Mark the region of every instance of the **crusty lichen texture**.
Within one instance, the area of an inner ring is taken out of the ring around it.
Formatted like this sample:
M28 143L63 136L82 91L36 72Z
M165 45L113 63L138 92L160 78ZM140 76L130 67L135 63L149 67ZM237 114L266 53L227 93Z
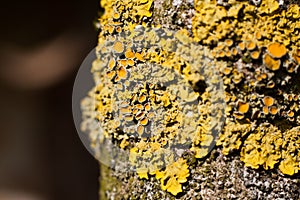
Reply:
M279 184L288 183L291 187L299 184L300 158L300 83L299 75L300 55L300 8L297 4L276 0L166 0L101 0L101 5L105 12L100 18L100 30L97 51L98 58L94 63L92 69L95 85L82 105L83 113L83 130L88 131L91 139L91 146L97 152L100 143L110 138L121 149L128 152L128 162L137 173L125 173L111 172L113 176L127 183L119 191L106 190L107 198L122 199L115 196L120 192L127 199L134 199L139 186L149 193L142 196L142 199L160 198L169 199L181 198L186 199L205 199L219 198L232 199L282 198L281 193L294 199L300 196L295 190L277 186L253 187L256 172L270 185L274 181ZM216 140L217 147L213 154L209 153ZM234 181L230 175L226 167L232 167ZM173 31L168 31L162 27L167 27ZM244 173L244 177L240 177L240 173ZM218 190L223 188L223 193Z
M98 125L103 130L95 137L92 132L91 144L97 154L97 144L103 145L106 140L110 140L123 152L128 150L128 159L130 163L126 170L134 168L140 178L148 179L149 175L155 176L161 183L161 188L175 195L182 191L181 184L187 181L189 174L187 159L182 156L189 153L196 158L202 158L208 155L214 145L217 135L222 130L224 110L224 93L221 78L205 54L206 49L195 45L184 30L174 33L158 28L145 28L141 26L131 31L107 36L103 43L99 43L97 49L100 59L95 60L92 70L96 86L90 93L90 97L86 98L84 103L93 104L86 116L87 121L92 116L88 113L93 113L94 119L98 121ZM119 157L115 155L108 164L113 168Z
M267 169L279 168L283 174L292 175L298 173L300 168L299 161L299 152L288 153L286 142L293 146L299 145L300 131L293 131L295 139L291 140L290 132L292 128L296 130L300 125L299 107L300 103L300 87L298 75L299 62L298 57L300 45L300 6L292 4L287 7L281 6L277 0L262 0L259 5L250 4L246 1L230 1L221 3L216 1L195 1L195 15L193 19L193 31L195 40L201 44L209 46L214 57L220 61L226 61L226 66L222 63L218 65L223 77L226 92L227 112L226 124L217 144L223 147L223 153L227 155L231 152L239 151L245 165L256 169L260 167Z

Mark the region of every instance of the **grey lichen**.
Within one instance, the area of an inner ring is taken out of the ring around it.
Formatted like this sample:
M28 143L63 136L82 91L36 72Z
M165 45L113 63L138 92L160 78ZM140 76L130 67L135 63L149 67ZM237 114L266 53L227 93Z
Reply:
M190 31L191 33L192 25L192 17L194 14L194 4L193 6L194 1L188 0L156 0L158 1L154 1L154 7L152 20L154 25L158 25L164 28L166 28L172 30L176 30L185 29Z

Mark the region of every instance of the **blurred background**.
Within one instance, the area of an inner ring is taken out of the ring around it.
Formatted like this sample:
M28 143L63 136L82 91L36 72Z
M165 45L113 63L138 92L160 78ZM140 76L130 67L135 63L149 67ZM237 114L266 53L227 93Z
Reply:
M97 32L93 24L99 15L99 0L90 1L52 0L37 1L29 0L27 1L7 1L1 2L0 13L0 157L0 200L64 200L68 199L77 200L98 200L98 167L97 162L88 152L82 144L77 134L72 117L72 88L78 68L85 57L97 43Z

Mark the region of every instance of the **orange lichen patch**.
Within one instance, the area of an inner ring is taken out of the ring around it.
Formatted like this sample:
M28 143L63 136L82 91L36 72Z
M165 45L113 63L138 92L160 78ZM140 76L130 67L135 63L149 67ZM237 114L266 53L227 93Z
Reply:
M225 53L227 57L228 57L232 56L231 51L227 50L229 51L225 51L227 52Z
M141 125L146 126L148 123L148 119L147 118L143 118L140 122Z
M146 103L144 106L144 107L146 111L150 111L151 107L150 103Z
M279 69L281 64L281 61L280 60L276 60L272 58L269 54L265 54L263 58L264 63L268 69L275 71Z
M253 59L258 59L260 55L259 51L253 51L255 52L251 52L251 54L250 54Z
M287 50L285 46L285 45L275 42L276 43L272 43L268 45L267 49L270 55L274 58L280 58L284 56L287 52Z
M142 53L136 52L135 55L136 58L141 61L144 61L144 55L145 55L143 51Z
M217 54L216 50L212 50L214 51L211 51L211 57L214 58L218 55Z
M292 118L293 116L294 118L294 112L290 110L287 112L287 116Z
M122 28L118 26L117 28L116 26L116 30L118 33L122 32Z
M221 50L225 49L225 47L224 43L219 43L217 47L215 47L215 50Z
M246 102L239 101L238 104L238 111L241 113L247 113L249 110L249 104L250 103Z
M255 38L259 40L262 38L262 33L261 35L260 31L257 31L255 34Z
M271 106L269 109L270 114L275 115L278 113L278 108L275 106Z
M118 75L120 79L126 79L127 77L127 72L125 68L124 67L120 67L118 70Z
M220 50L217 55L219 57L225 57L226 53L225 55L225 51L221 50Z
M269 110L267 106L264 106L263 108L263 112L266 116L267 115L269 114Z
M141 95L138 100L140 103L141 103L145 102L147 98L146 95Z
M226 39L225 42L226 46L231 47L233 44L233 40L231 39Z
M229 94L226 94L225 98L225 102L229 102L231 98Z
M134 60L130 59L127 60L127 65L132 66L134 65Z
M262 81L262 76L261 75L257 75L256 80L258 81Z
M217 6L216 1L200 1L196 0L195 3L195 8L196 12L192 20L193 24L193 31L196 41L202 41L206 44L210 44L216 42L221 39L225 39L227 34L231 31L237 21L234 23L230 23L230 21L225 19L223 21L222 19L228 16L226 9L222 6ZM213 35L212 33L211 29L215 29ZM233 14L237 12L231 12L229 14Z
M107 76L109 79L113 79L115 77L116 73L115 71L109 71L111 72L107 72Z
M232 48L231 51L232 55L236 56L238 54L238 50L236 48Z
M124 67L128 66L127 65L127 60L121 59L122 60L118 60L118 64Z
M243 78L243 74L242 73L234 72L233 80L232 78L233 83L238 84L242 81Z
M272 106L274 103L274 98L269 96L265 96L263 99L264 105L270 107L268 106Z
M114 44L113 48L115 52L120 53L122 53L124 50L124 46L122 42L118 41L117 40Z
M256 43L253 41L248 41L246 45L246 48L249 50L254 50L256 47Z
M112 58L109 62L109 66L108 64L109 69L113 70L112 69L114 68L115 64L116 63L114 58Z
M238 45L238 46L240 50L244 50L246 47L245 43L244 42L240 42Z
M135 53L130 49L127 49L125 53L125 57L128 59L133 59L135 57Z
M136 104L135 107L140 110L143 110L144 108L142 104Z
M134 114L134 115L138 113L139 109L135 108L132 110L132 114Z
M261 75L262 79L265 79L269 76L265 73L262 73Z
M120 18L120 14L116 12L113 14L113 18L115 19L119 19Z

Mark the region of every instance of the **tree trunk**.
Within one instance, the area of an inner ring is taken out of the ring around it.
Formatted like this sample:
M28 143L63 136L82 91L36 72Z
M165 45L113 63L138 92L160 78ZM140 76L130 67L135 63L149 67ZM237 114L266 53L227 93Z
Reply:
M98 51L103 47L104 42L110 35L115 36L122 32L131 31L138 25L142 25L146 27L160 27L174 31L177 42L188 46L192 43L209 53L193 54L191 48L188 52L196 57L206 55L210 59L206 65L211 65L219 73L224 85L226 107L224 111L224 127L218 135L207 135L199 133L198 143L192 140L191 147L177 158L178 160L154 171L150 169L143 169L136 165L137 171L129 171L122 172L102 164L100 168L100 199L239 199L300 199L299 164L300 160L299 151L294 146L300 145L300 112L298 108L300 104L300 98L295 97L300 94L300 86L297 80L298 68L300 63L299 36L296 32L300 30L299 20L300 16L299 6L291 2L279 2L275 0L228 1L200 0L136 0L120 1L102 0L101 5L105 10L98 21L100 29ZM187 79L203 104L208 86L190 77L197 74L187 67L188 63L184 63L177 70ZM119 139L127 135L118 131L116 138L117 144L126 149L134 148L128 139ZM212 150L203 154L201 145L206 142L213 146L216 140L216 145ZM113 48L116 53L124 51L124 46L115 42ZM117 64L114 69L118 68L117 75L121 77L121 67ZM293 31L284 26L293 24ZM101 105L96 109L100 110L106 106ZM209 139L204 137L213 137L213 142ZM172 59L168 55L164 60ZM167 105L163 105L167 110L169 105ZM102 56L99 60L106 60ZM185 74L186 69L191 71Z

